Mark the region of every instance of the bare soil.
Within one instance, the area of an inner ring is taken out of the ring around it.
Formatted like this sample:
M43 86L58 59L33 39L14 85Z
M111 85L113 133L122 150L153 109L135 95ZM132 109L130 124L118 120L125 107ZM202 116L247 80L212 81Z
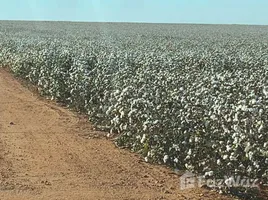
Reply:
M168 200L195 199L205 199L209 200L220 199L225 200L233 198L221 195L213 191L201 188L182 190L180 188L179 176L166 167L145 163L138 155L116 147L113 142L105 138L102 133L94 131L91 126L76 114L51 102L45 101L26 88L9 73L0 69L0 200L35 200L39 199L56 200L78 200L89 199L95 200L102 199L109 200L164 199Z

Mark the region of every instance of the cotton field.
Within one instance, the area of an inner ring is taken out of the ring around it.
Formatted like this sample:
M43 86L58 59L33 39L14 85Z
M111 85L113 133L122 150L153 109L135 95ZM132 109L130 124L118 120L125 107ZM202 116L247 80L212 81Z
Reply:
M115 136L117 145L142 154L147 162L163 163L179 170L186 169L211 178L237 175L257 179L267 184L268 174L268 26L202 25L103 23L32 22L0 22L0 64L11 69L17 76L22 77L37 86L41 94L64 103L82 113L87 113L90 120L96 128L106 131L108 136Z

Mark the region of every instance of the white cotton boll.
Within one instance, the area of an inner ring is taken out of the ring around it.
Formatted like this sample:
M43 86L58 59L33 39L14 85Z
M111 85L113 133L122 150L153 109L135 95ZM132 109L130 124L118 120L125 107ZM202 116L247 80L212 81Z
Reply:
M160 122L158 121L160 120L156 120L152 123L155 125Z
M226 148L226 149L228 152L232 149L231 146L227 145Z
M243 111L248 111L248 109L247 105L243 105L241 109Z
M216 144L212 144L212 148L216 148L218 146Z
M252 160L253 156L253 152L251 151L246 154L246 156L250 159L248 160Z
M241 132L241 130L239 126L238 125L234 125L234 130L238 133L240 134Z
M190 160L191 157L188 155L184 158L187 160Z
M175 158L173 161L176 163L180 162L179 161L178 158Z
M142 136L138 135L136 137L137 140L141 139L141 137Z
M186 163L185 166L186 169L189 169L190 167L190 165Z
M192 150L190 148L187 154L190 155L192 154Z
M250 148L251 150L251 146L250 142L247 142L245 150L244 150L246 153L249 152Z
M231 154L230 159L232 161L236 160L236 158L233 154L232 156Z
M262 109L259 110L259 115L261 116L263 114L264 110Z
M221 165L221 160L219 158L217 161L217 165Z
M240 110L242 107L243 106L239 105L236 107L236 112Z
M251 102L252 105L256 104L256 99L252 99Z
M214 175L214 171L209 171L208 173L208 177L209 175L210 177Z
M127 130L127 125L126 123L123 127L122 125L122 130Z
M238 113L236 113L234 117L234 122L238 122L239 121L238 117Z
M258 133L262 133L260 132L262 131L264 127L262 123L258 129Z
M241 165L240 163L239 168L244 169L245 167L242 163Z
M258 169L260 168L260 166L256 161L252 164Z
M263 89L263 93L267 99L268 96L268 87L266 85Z
M212 171L208 171L210 172L207 172L206 171L205 176L209 176L209 177L213 176L214 172Z
M146 135L144 133L140 141L142 143L144 143L146 139Z
M168 161L169 157L168 155L165 155L163 159L163 162L166 163Z
M214 114L209 117L213 120L217 120L216 115L214 115Z
M247 170L249 173L252 171L252 167L250 165Z
M123 110L120 112L120 118L123 118L125 114Z
M146 131L148 128L148 126L144 124L143 125L143 131Z

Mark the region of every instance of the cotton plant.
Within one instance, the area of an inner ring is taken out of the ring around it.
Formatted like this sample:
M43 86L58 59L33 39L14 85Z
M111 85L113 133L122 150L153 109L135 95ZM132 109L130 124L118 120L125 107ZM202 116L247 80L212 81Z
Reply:
M142 154L147 162L154 162L168 165L177 169L186 169L203 175L210 178L220 178L227 176L237 175L260 179L266 183L268 178L268 131L267 127L268 91L268 58L267 27L261 27L257 33L253 27L240 28L210 27L203 27L172 25L162 29L158 29L152 26L140 25L133 27L129 24L121 25L123 29L118 29L110 25L102 24L109 27L109 35L93 23L90 27L79 25L79 30L70 24L64 35L60 30L51 25L38 30L25 32L14 29L7 31L2 27L10 25L21 26L13 22L3 22L0 30L6 34L0 34L0 66L8 66L14 74L26 79L37 86L41 94L57 101L62 102L82 113L87 114L89 119L97 129L105 130L111 136L116 136L116 145L125 147Z

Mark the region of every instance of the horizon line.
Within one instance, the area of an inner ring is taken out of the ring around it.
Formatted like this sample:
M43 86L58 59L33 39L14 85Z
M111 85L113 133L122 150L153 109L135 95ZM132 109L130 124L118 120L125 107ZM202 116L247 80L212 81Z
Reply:
M155 22L137 21L128 21L130 22L124 21L93 21L75 20L53 20L35 19L36 20L28 19L3 19L5 20L0 19L0 23L2 21L24 22L60 22L79 23L121 23L146 24L166 24L181 25L179 24L188 25L186 24L191 25L229 25L248 26L268 26L268 24L256 24L238 23L208 23L190 22Z

